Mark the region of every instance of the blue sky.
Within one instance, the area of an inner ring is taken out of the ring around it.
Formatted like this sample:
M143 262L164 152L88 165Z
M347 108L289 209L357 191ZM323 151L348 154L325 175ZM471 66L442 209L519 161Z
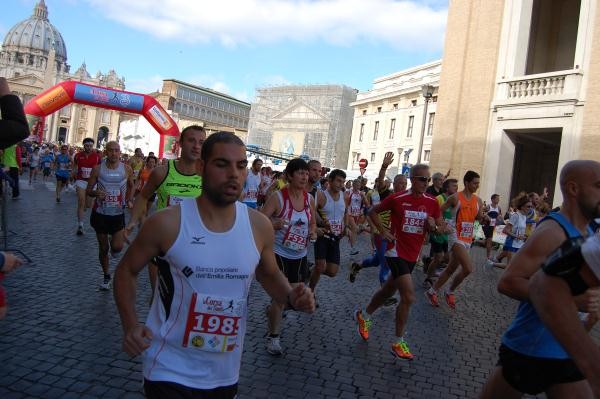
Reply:
M221 91L246 101L252 101L257 87L286 84L344 84L362 91L370 89L374 78L441 58L448 5L447 0L218 0L46 0L50 22L59 29L67 45L68 61L73 72L84 60L91 75L113 69L126 80L126 90L147 92L159 89L164 78L173 78ZM29 17L37 0L7 0L0 15L0 35L2 39L14 24Z

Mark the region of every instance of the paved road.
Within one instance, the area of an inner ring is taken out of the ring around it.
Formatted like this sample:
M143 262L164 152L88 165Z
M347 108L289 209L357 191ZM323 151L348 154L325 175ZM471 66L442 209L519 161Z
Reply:
M356 333L351 314L356 304L365 306L377 285L377 270L371 269L361 272L354 284L348 282L348 243L343 241L343 268L336 279L323 278L318 288L319 308L315 315L290 313L286 318L282 341L286 355L276 359L265 352L265 345L267 296L258 284L253 284L250 300L250 315L239 384L240 398L474 398L495 363L499 337L514 313L516 303L498 294L494 288L501 270L486 270L482 267L483 251L477 247L471 252L477 264L476 271L460 291L455 313L444 306L434 309L426 302L420 287L423 277L421 271L415 271L413 277L417 286L417 302L413 307L406 337L416 358L411 362L395 360L388 351L393 337L393 308L382 308L373 317L374 325L369 343L363 342ZM6 320L0 322L0 398L142 398L140 363L120 351L121 330L112 294L96 290L102 276L97 259L95 238L88 225L84 237L75 236L75 193L65 193L59 205L53 199L53 183L24 186L20 200L8 202L9 228L17 234L9 238L9 246L23 251L33 262L5 280L11 306ZM138 305L141 315L145 312L149 298L148 280L144 274L140 280ZM368 253L369 244L365 235L360 242L363 256ZM117 260L112 259L111 270L115 268Z

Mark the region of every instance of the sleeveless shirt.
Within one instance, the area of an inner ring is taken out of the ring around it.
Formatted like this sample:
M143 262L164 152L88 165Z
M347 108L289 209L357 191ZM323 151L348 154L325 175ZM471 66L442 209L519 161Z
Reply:
M120 215L124 213L125 200L127 187L127 173L125 169L125 165L120 161L116 169L111 169L106 166L106 159L100 165L100 169L97 182L98 190L104 191L107 195L102 199L96 196L94 204L94 210L99 214L112 216L116 215Z
M201 195L202 191L202 179L198 174L185 175L177 171L174 160L169 160L167 168L167 174L157 190L157 209L162 209L168 206L177 204L181 202L183 198L191 197L195 198Z

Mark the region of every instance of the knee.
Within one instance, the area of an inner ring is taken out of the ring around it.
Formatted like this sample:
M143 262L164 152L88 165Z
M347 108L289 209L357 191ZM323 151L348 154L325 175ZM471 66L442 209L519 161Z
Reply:
M471 274L473 270L471 265L463 265L462 270L462 275L465 277Z
M400 296L401 300L401 303L411 306L416 300L414 292L402 292Z
M337 274L337 270L326 270L324 274L329 277L335 277Z
M123 243L117 243L112 245L111 246L111 251L113 254L117 254L121 252L122 251L124 246Z

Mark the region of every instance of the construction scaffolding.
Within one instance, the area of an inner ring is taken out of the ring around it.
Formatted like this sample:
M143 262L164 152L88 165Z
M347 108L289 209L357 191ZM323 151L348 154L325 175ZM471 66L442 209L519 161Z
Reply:
M338 85L308 85L304 86L287 86L263 88L257 90L257 97L251 108L247 143L263 150L268 150L281 154L299 154L307 158L320 160L324 166L342 168L347 167L354 109L348 105L356 99L357 91L346 86Z

